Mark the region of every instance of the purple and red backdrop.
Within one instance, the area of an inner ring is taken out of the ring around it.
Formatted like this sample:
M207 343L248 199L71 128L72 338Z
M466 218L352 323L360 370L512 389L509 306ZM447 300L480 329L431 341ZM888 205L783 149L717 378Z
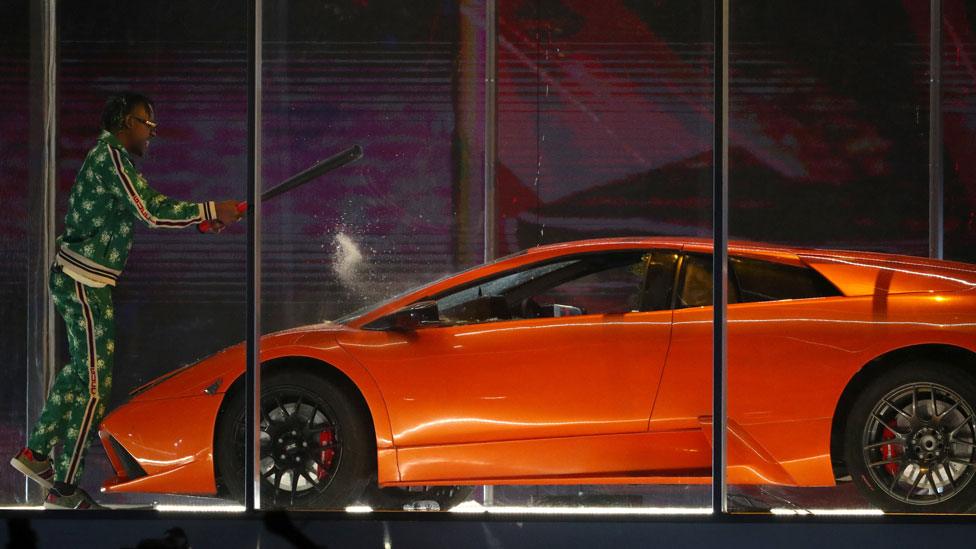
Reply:
M484 211L484 3L347 0L341 2L265 1L263 173L267 186L354 142L365 146L365 159L265 205L263 221L263 319L266 330L319 321L414 284L480 262L485 214L496 217L499 254L563 239L632 234L710 235L712 137L712 2L540 0L498 2L497 209ZM925 255L928 223L928 3L908 0L866 4L745 0L732 2L730 224L732 237L813 246L869 249ZM153 186L171 196L194 200L243 198L246 157L245 4L97 2L59 6L58 227L74 175L97 135L99 111L107 94L120 89L138 89L156 98L159 134L141 168ZM115 294L119 325L115 403L138 383L244 338L244 228L236 227L219 236L139 229L128 267ZM0 346L12 364L25 364L26 256L35 253L27 239L29 70L28 2L10 3L0 36L0 161L2 312L5 327ZM976 208L974 28L975 1L947 0L944 5L944 104L947 258L975 261L973 215ZM4 415L13 433L23 425L23 373L18 369L6 385ZM18 479L0 474L0 489L16 489ZM21 444L13 435L0 452Z

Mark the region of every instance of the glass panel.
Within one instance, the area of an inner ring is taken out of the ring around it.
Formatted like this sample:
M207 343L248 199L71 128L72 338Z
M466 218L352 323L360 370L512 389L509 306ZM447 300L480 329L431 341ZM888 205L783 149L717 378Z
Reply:
M772 510L783 513L877 513L881 510L927 512L958 509L948 496L963 483L967 465L954 463L972 454L970 427L950 433L967 414L951 363L972 351L955 312L941 305L960 286L969 287L970 266L926 261L928 250L929 3L770 2L732 1L731 37L730 244L731 269L728 332L728 504L732 511ZM947 410L957 404L960 415L941 419L934 409ZM928 326L943 326L936 334Z
M808 267L785 265L773 262L733 256L730 260L730 271L734 281L733 288L730 292L730 302L754 302L817 298L843 295L833 284L815 270Z
M280 337L265 338L264 352L277 356L263 377L262 472L266 474L264 507L344 508L355 504L399 508L412 501L436 501L445 507L463 501L472 490L441 487L410 491L392 485L380 491L376 484L399 481L389 422L383 419L381 390L357 361L371 362L358 353L374 342L347 342L348 337L366 334L386 340L386 332L354 330L383 300L476 264L483 257L485 5L480 1L378 4L265 2L264 82L262 171L265 190L324 159L358 144L364 156L265 202L262 213L262 322L264 332L303 327L304 343L295 346ZM342 317L347 328L321 323Z
M633 236L711 237L713 2L498 2L498 161L496 187L497 251L505 254L543 244L567 243L570 251L584 239ZM534 332L563 362L546 395L562 390L564 400L579 409L580 421L596 424L616 411L650 418L629 436L617 435L627 429L625 419L614 427L600 426L603 462L598 465L580 457L571 467L560 463L555 445L541 465L536 487L498 481L484 505L520 510L536 510L540 507L588 507L591 513L618 512L620 507L644 508L643 512L707 512L709 508L711 403L709 390L686 399L687 387L711 385L711 313L698 310L675 320L674 331L660 329L670 322L676 248L656 252L647 265L644 295L629 282L635 271L626 265L565 284L550 296L533 297L538 306L563 305L588 314L532 324ZM547 363L537 355L497 349L504 357L531 356L522 378L545 370ZM582 323L599 326L609 347L590 346ZM526 336L498 328L513 345L536 344ZM591 396L573 401L575 384L584 380ZM585 456L587 440L580 438L573 455ZM563 332L578 334L575 342L565 343ZM653 249L661 242L649 239L640 245ZM603 402L603 395L613 392L615 402ZM678 344L673 356L667 353L668 344ZM609 241L591 244L597 249Z
M59 366L66 364L48 398L48 408L65 412L53 428L68 428L61 460L75 452L69 441L76 427L98 426L103 405L111 411L101 424L102 444L91 444L83 477L77 470L73 480L103 503L122 505L158 502L161 509L226 504L218 495L233 486L232 472L215 479L214 461L223 459L222 448L214 449L215 417L244 362L239 350L210 356L244 339L244 230L234 227L220 235L199 233L195 225L216 215L211 201L243 196L246 160L245 3L200 4L196 3L154 4L105 1L81 4L59 3L59 116L57 210L58 266L53 273L56 305L69 324L57 317ZM94 329L81 332L82 320L70 309L79 290L90 300ZM101 401L90 419L85 405L95 376ZM95 370L84 368L92 361L79 351L89 348L79 334L95 338ZM58 480L71 481L71 468L57 471ZM68 387L72 372L87 384ZM152 100L119 94L136 90ZM54 444L54 438L38 437L39 444Z
M976 140L973 135L976 124L976 105L973 94L974 73L971 63L976 53L976 2L969 0L944 0L943 5L943 64L942 71L943 93L943 109L942 116L944 147L945 223L945 258L958 261L976 262L976 163L968 161L976 156Z
M671 293L680 240L575 242L586 237L631 236L710 236L712 3L497 2L497 36L486 38L485 2L383 5L269 3L265 4L263 166L265 189L349 146L362 145L365 157L267 201L262 212L263 328L267 335L263 406L265 505L333 508L359 504L388 509L536 510L540 507L591 507L593 512L666 507L688 512L708 512L710 398L683 398L687 386L707 387L711 376L710 316L687 316L680 364L664 371L671 334ZM486 117L485 60L490 48L497 50L497 120ZM485 135L498 144L495 180L484 182ZM487 250L513 255L479 266ZM539 244L568 241L571 246L522 252ZM664 395L660 415L650 416L658 393Z
M710 236L711 208L712 2L534 2L499 1L498 70L498 251L504 254L540 244L601 236L650 235Z
M28 343L29 280L33 273L29 269L32 251L29 246L32 208L31 171L29 160L31 98L30 64L29 1L16 1L4 6L5 15L0 20L0 126L0 200L7 211L0 226L0 305L0 322L4 327L0 334L0 355L5 357L6 368L2 396L2 425L7 433L0 451L1 456L13 456L24 445L22 433L26 420L28 381L35 383L41 378L32 371L32 358ZM5 468L0 476L0 505L21 504L27 502L24 477L11 468Z

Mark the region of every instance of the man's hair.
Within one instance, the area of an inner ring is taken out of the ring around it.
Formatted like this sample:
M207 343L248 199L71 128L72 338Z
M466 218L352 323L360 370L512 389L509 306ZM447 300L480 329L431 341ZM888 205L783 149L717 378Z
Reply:
M150 98L142 94L131 92L124 92L111 95L106 102L102 113L101 122L102 129L113 133L118 131L123 128L125 117L130 114L137 106L141 105L145 106L148 110L152 111L154 104Z

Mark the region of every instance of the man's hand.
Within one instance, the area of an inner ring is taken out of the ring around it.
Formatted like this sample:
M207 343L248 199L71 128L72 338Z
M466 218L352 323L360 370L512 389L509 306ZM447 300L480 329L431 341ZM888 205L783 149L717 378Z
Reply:
M209 222L205 222L208 228L206 229L201 228L201 232L213 234L218 234L224 230L226 226L218 220L215 219Z
M233 200L227 200L216 203L217 219L221 229L240 220L243 214L237 210L237 201Z

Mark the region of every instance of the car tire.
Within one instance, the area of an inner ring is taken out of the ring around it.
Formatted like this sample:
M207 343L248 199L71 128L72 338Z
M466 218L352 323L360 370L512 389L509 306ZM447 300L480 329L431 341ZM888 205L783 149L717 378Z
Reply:
M845 460L854 482L862 493L873 504L886 512L958 513L971 511L976 505L976 385L972 374L956 366L918 359L881 372L856 399L849 414L844 435Z
M475 487L470 486L427 486L415 488L388 487L383 489L378 486L374 476L364 494L364 500L373 510L435 510L446 511L468 499ZM436 502L436 508L429 505Z
M306 508L335 509L359 502L375 463L375 445L370 424L361 409L346 391L324 378L303 370L270 372L262 381L261 436L261 508ZM217 477L230 497L240 503L244 497L244 390L235 390L228 397L217 420L215 439L215 461Z

